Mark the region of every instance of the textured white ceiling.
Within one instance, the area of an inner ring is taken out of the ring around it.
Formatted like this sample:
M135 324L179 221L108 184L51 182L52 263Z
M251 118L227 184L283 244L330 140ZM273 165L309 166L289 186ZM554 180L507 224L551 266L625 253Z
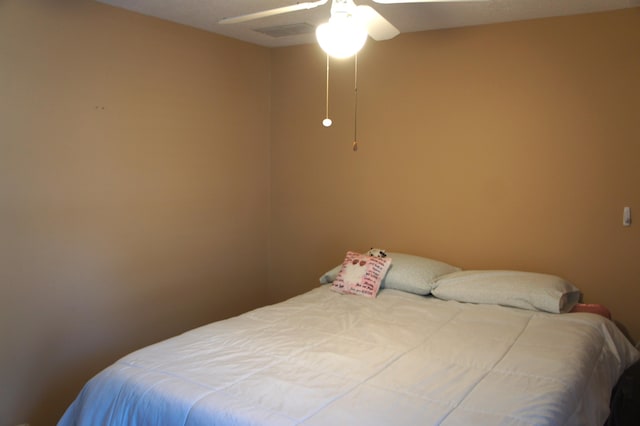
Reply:
M256 31L261 28L284 25L306 23L314 27L328 19L330 15L330 2L316 9L300 11L239 24L221 25L217 23L220 19L268 9L296 4L296 0L96 0L103 3L190 26L263 46L272 47L311 43L315 42L314 33L281 37L272 37ZM355 4L372 6L403 33L436 29L532 19L546 17L571 15L635 7L640 7L640 0L492 0L481 2L441 2L433 3L382 5L369 0L355 0Z

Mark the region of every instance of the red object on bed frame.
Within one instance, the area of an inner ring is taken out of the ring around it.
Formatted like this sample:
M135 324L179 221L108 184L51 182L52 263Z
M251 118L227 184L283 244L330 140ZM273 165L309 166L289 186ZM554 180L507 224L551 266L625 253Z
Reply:
M597 314L609 319L612 319L611 312L604 306L600 304L587 304L578 303L574 307L570 312L585 312Z

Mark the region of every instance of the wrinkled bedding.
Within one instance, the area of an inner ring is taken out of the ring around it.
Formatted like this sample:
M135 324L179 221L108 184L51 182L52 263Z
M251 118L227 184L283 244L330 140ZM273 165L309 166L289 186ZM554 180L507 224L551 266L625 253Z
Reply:
M493 305L474 305L425 297L389 289L382 290L375 299L335 293L325 285L285 302L249 312L235 318L206 325L127 355L89 381L60 421L59 426L84 425L391 425L602 425L607 418L610 393L622 371L638 358L638 353L609 319L590 313L551 314Z

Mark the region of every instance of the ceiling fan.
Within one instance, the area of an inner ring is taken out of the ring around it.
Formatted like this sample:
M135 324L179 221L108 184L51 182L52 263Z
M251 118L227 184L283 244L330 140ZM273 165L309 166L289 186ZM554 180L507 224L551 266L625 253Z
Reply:
M331 0L331 16L329 21L318 26L316 30L316 37L323 50L329 55L336 58L344 58L352 56L360 50L369 35L375 40L387 40L399 35L399 30L372 7L365 5L356 5L353 0ZM218 24L235 24L296 11L312 9L326 4L330 0L318 0L307 2L300 2L292 5L221 19ZM387 4L449 2L472 1L487 1L485 0L372 0L376 3Z
M331 15L329 21L319 25L316 29L316 37L320 46L327 54L326 112L325 118L322 122L323 126L329 127L333 124L328 114L329 102L329 56L336 58L346 58L354 55L363 47L368 35L377 41L390 39L396 37L400 32L397 28L370 6L364 5L356 5L353 0L331 0ZM287 6L221 19L218 24L231 24L245 22L296 11L312 9L327 4L330 0L317 0L308 2L302 2ZM387 4L446 2L477 1L488 1L486 0L372 0L376 3ZM355 82L354 135L352 149L358 151L357 130L357 56L355 66Z

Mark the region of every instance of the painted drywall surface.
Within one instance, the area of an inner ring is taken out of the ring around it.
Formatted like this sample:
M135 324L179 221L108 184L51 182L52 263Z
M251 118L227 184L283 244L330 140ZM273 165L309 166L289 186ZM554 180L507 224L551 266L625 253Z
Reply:
M54 424L86 379L127 352L208 322L236 314L265 303L268 239L269 50L91 2L83 1L7 1L0 2L0 262L0 426L29 422L34 426Z
M622 227L623 206L640 213L640 55L640 8L623 11L402 35L387 42L368 42L358 59L358 153L351 152L354 130L354 60L331 61L329 114L335 124L329 130L320 125L325 113L325 57L316 46L275 49L272 61L272 253L270 291L275 301L316 286L319 275L341 261L346 250L365 250L373 246L435 258L469 269L513 269L553 273L567 278L583 290L585 302L606 304L636 339L640 337L637 301L640 297L640 226Z
M200 323L231 314L261 302L258 278L263 277L269 180L264 177L269 150L264 138L269 131L264 50L87 2L19 2L0 2L1 178L1 305L2 371L0 418L9 424L29 419L34 425L51 423L47 414L61 409L86 376L126 351ZM620 228L622 205L638 206L638 131L633 124L639 110L637 76L638 10L402 36L388 43L369 43L360 57L359 153L352 154L353 62L332 63L332 129L324 129L324 56L313 46L273 50L272 157L272 240L269 287L274 301L313 287L319 274L340 261L346 248L365 249L373 245L431 256L468 268L515 268L560 273L582 287L588 301L604 301L637 338L640 333L634 306L638 290L638 227Z

